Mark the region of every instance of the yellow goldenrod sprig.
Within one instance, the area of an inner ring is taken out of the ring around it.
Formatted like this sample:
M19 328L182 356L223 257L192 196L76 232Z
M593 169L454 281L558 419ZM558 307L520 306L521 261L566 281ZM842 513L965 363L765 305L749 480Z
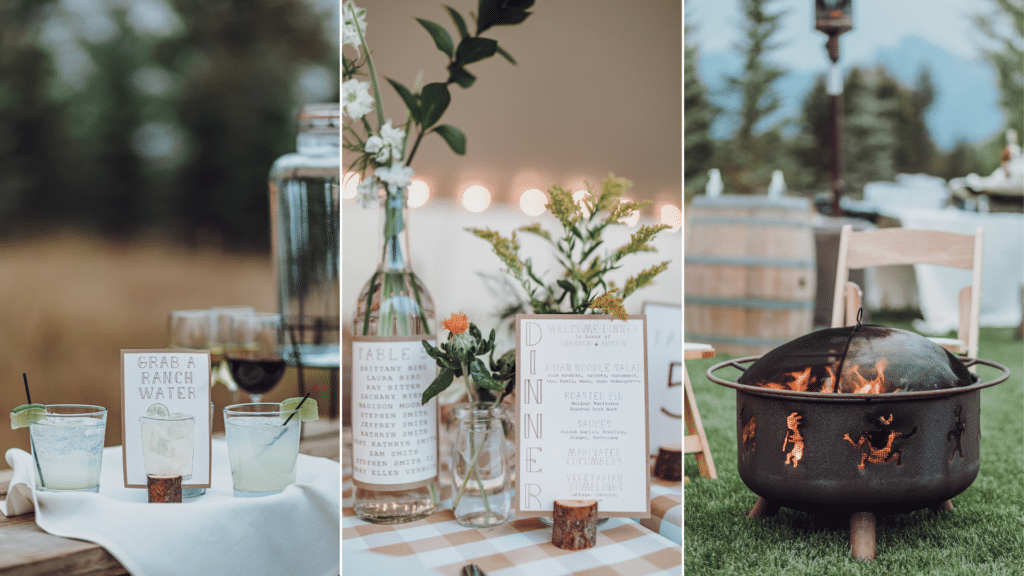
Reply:
M652 267L629 279L621 295L604 277L606 273L621 267L621 260L631 254L656 251L650 243L657 234L670 227L666 225L643 225L631 237L627 244L611 252L601 254L597 249L603 245L602 232L608 225L622 225L630 214L648 205L648 201L623 201L622 196L633 183L609 173L597 191L587 182L588 195L578 202L574 200L570 191L555 184L548 191L550 200L545 206L561 223L563 230L561 236L556 238L536 224L520 227L518 231L534 234L553 246L555 258L563 270L550 285L533 270L531 260L519 256L519 245L514 232L510 240L491 230L468 229L475 235L490 242L494 252L508 267L508 271L524 288L534 312L539 314L562 313L582 314L591 309L600 309L624 318L622 300L636 290L650 284L655 276L667 268L668 262Z

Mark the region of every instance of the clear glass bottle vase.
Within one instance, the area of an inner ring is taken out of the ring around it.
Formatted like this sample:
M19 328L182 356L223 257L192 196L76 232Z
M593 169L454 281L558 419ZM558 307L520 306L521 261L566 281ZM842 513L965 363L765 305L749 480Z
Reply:
M436 345L433 301L429 292L410 267L406 222L406 200L403 192L386 195L382 203L383 240L379 265L360 292L354 321L352 366L353 430L353 506L358 517L369 522L390 524L415 521L437 510L440 495L438 453L437 400L433 399L421 406L420 396L436 375L436 364L426 354L421 342L426 339ZM402 430L398 437L387 436L394 430Z

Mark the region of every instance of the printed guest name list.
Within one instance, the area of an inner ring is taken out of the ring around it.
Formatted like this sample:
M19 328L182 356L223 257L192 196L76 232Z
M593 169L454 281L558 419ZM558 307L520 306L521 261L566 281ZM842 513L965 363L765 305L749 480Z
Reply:
M409 340L389 339L358 339L353 342L352 375L353 481L360 487L382 489L408 489L429 484L438 476L437 457L437 417L436 398L421 406L422 393L436 377L436 364L426 353L420 339Z
M517 514L524 516L550 515L555 499L597 499L599 516L649 516L649 485L645 334L645 317L631 317L626 321L594 316L535 315L517 317L517 395L518 439Z

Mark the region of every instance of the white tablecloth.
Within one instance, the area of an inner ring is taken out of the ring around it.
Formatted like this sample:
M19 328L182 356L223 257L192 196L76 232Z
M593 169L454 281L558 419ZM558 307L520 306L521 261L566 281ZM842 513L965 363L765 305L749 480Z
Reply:
M984 245L981 305L979 322L981 326L996 327L1016 326L1021 322L1021 287L1024 283L1024 215L1012 213L985 213L969 212L953 209L931 209L898 207L879 210L885 215L899 220L903 228L938 230L967 234L973 234L977 226L984 226ZM941 334L956 329L958 321L958 292L971 283L971 271L926 265L914 265L918 302L924 319L915 327L924 333Z
M121 446L104 449L99 493L51 493L34 491L32 455L20 449L8 449L5 458L14 471L7 500L0 505L0 511L9 516L35 511L35 522L47 533L94 542L109 551L133 576L195 575L244 576L335 576L339 574L340 506L340 465L334 461L299 454L296 483L277 495L255 498L233 498L225 441L212 441L213 464L211 486L203 496L176 504L149 504L147 490L124 488Z

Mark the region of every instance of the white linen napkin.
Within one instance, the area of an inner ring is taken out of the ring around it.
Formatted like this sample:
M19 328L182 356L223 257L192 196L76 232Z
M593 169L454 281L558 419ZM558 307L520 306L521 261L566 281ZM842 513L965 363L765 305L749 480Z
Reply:
M180 504L149 504L147 489L125 489L121 447L108 447L104 449L99 493L55 493L35 491L32 455L20 449L8 449L5 458L14 471L6 501L0 504L0 509L7 517L34 511L36 523L49 534L91 541L105 548L134 576L194 575L257 576L261 575L332 576L340 575L340 464L331 460L299 454L296 483L277 495L254 498L233 497L226 442L212 440L211 486L203 496L185 500Z

